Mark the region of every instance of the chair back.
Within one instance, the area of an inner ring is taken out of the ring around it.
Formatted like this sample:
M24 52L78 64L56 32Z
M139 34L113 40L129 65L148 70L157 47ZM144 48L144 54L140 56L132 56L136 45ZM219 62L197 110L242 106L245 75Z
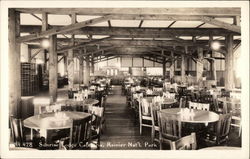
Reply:
M147 99L146 98L142 98L140 103L139 106L139 112L141 116L151 116L151 110L150 107L151 109L150 105L153 103L149 103Z
M162 92L163 90L163 88L159 87L153 87L153 92Z
M230 131L230 127L232 118L232 114L230 113L226 114L221 114L219 117L219 121L217 122L216 135L217 143L219 143L223 141L221 140L228 138L229 133Z
M72 145L76 145L80 144L80 143L84 145L85 144L90 143L91 135L90 129L91 127L91 122L92 116L88 116L88 117L83 119L75 120L72 121L72 125L70 129L70 139L69 144Z
M164 112L159 111L158 114L158 119L160 130L159 132L160 136L160 141L163 137L163 139L168 139L172 141L173 140L179 139L181 136L181 122L178 118L178 115L174 114L162 113Z
M104 108L102 107L90 106L92 107L89 107L88 111L91 115L92 113L92 127L97 133L98 134L100 133L101 123L103 116L104 112Z
M209 111L210 109L210 105L205 103L200 103L189 101L189 108L192 109L202 110Z
M185 108L186 106L186 97L184 96L183 95L180 99L179 108Z
M175 141L170 144L171 150L196 150L197 146L196 138L196 134L195 133L191 133L191 135L186 136L179 139L180 140Z
M153 125L155 126L159 126L158 121L158 113L161 109L161 105L157 104L159 105L151 105L151 112L153 120Z
M12 116L10 118L10 123L12 136L14 140L14 142L16 147L22 147L24 142L24 137L22 128L23 124L22 126L22 121L21 119L17 119Z
M39 114L48 113L57 112L58 111L62 111L62 107L61 104L54 104L56 105L52 105L40 106L39 109Z

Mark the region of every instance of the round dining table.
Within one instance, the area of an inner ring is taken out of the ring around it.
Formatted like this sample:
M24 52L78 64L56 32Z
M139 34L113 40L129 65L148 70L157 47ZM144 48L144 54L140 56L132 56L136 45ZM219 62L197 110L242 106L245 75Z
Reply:
M198 150L241 150L241 147L226 146L211 146L213 147L208 147L200 149Z
M178 118L181 122L194 123L204 123L206 126L209 123L215 122L219 120L219 115L213 112L209 111L202 110L198 110L194 109L193 112L193 114L191 113L184 114L185 109L187 110L187 108L169 108L170 109L165 109L161 110L162 113L175 114L176 114Z
M31 130L31 132L33 132L32 129L39 130L40 130L40 135L46 138L47 140L47 130L56 130L70 128L72 124L72 120L84 119L85 118L91 115L91 114L83 112L69 111L62 111L60 112L46 113L33 116L32 116L28 118L23 121L24 127L30 128ZM31 139L33 138L33 134L31 134Z

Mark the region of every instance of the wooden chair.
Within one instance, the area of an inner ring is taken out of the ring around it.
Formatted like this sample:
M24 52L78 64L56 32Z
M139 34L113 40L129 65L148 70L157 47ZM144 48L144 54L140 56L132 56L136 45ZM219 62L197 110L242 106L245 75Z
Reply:
M39 139L35 138L35 135L31 140L31 137L30 130L27 129L23 127L23 123L21 119L17 119L12 116L11 115L10 120L11 136L12 142L14 142L15 147L25 147L29 149L35 147L39 147L35 145L38 145ZM34 139L36 140L33 140Z
M98 107L92 106L94 107L89 107L89 113L93 114L92 115L91 133L92 136L91 137L91 143L94 143L97 147L97 149L100 149L100 140L102 129L103 129L102 124L103 116L104 112L104 108L102 107ZM96 142L94 142L92 141L96 140Z
M152 128L151 129L151 133L152 135L154 134L153 123L154 122L151 108L152 108L152 103L149 103L146 98L142 98L139 104L139 114L140 130L140 134L142 134L142 128L143 126L148 127ZM151 123L145 124L147 123L143 123L143 121L147 121Z
M159 87L153 87L153 92L162 92L163 90L163 88Z
M186 106L186 97L184 96L180 98L179 108L185 108Z
M160 128L159 127L158 117L158 113L161 109L161 105L159 104L157 105L152 105L151 109L151 113L153 117L152 128L153 129L152 132L152 139L153 143L155 141L159 143L160 142L158 137L157 139L156 136L156 132L159 132Z
M47 113L58 112L56 111L61 111L61 105L57 104L59 105L53 105L39 106L39 114Z
M171 142L170 146L171 148L171 150L196 150L197 146L196 139L196 134L194 133L190 133L192 134L181 138L176 141Z
M209 111L210 109L210 105L205 103L201 103L193 102L189 101L189 108L192 109L202 110Z
M59 144L59 149L71 149L69 150L76 149L89 149L89 145L91 140L91 126L92 116L90 116L84 119L72 120L72 124L70 129L70 133L69 137L64 138L60 139Z
M228 136L230 132L230 127L232 118L232 114L230 113L226 114L221 114L219 118L219 120L216 124L214 128L214 130L208 130L208 132L206 134L205 139L204 137L205 142L210 143L213 145L221 145L223 143L228 141Z
M181 138L181 122L182 121L178 120L178 116L176 114L172 114L164 113L160 111L158 113L159 132L160 149L162 150L163 143L170 144L171 144L172 141L176 141L177 139Z
M241 104L238 104L237 101L233 101L230 103L223 103L223 112L224 114L228 113L232 113L232 121L231 126L239 128L239 137L241 134L241 130L242 126L241 123Z

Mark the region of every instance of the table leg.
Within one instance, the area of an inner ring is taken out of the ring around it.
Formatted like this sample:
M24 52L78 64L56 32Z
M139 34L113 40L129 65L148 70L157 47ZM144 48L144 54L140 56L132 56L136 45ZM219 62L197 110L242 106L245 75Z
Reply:
M33 129L31 127L31 142L33 139Z

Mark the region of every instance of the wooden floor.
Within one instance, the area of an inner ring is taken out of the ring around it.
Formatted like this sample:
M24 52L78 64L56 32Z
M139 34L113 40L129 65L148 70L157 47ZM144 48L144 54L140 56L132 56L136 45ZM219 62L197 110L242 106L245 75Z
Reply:
M102 150L106 150L133 149L133 150L138 149L155 149L155 144L154 146L151 142L150 132L150 128L147 128L143 129L143 133L141 136L139 133L139 127L138 123L136 123L132 112L128 107L126 104L126 96L122 95L121 88L120 86L114 86L112 90L112 94L108 96L107 100L107 104L105 112L106 124L106 128L104 133L101 138L101 148Z

